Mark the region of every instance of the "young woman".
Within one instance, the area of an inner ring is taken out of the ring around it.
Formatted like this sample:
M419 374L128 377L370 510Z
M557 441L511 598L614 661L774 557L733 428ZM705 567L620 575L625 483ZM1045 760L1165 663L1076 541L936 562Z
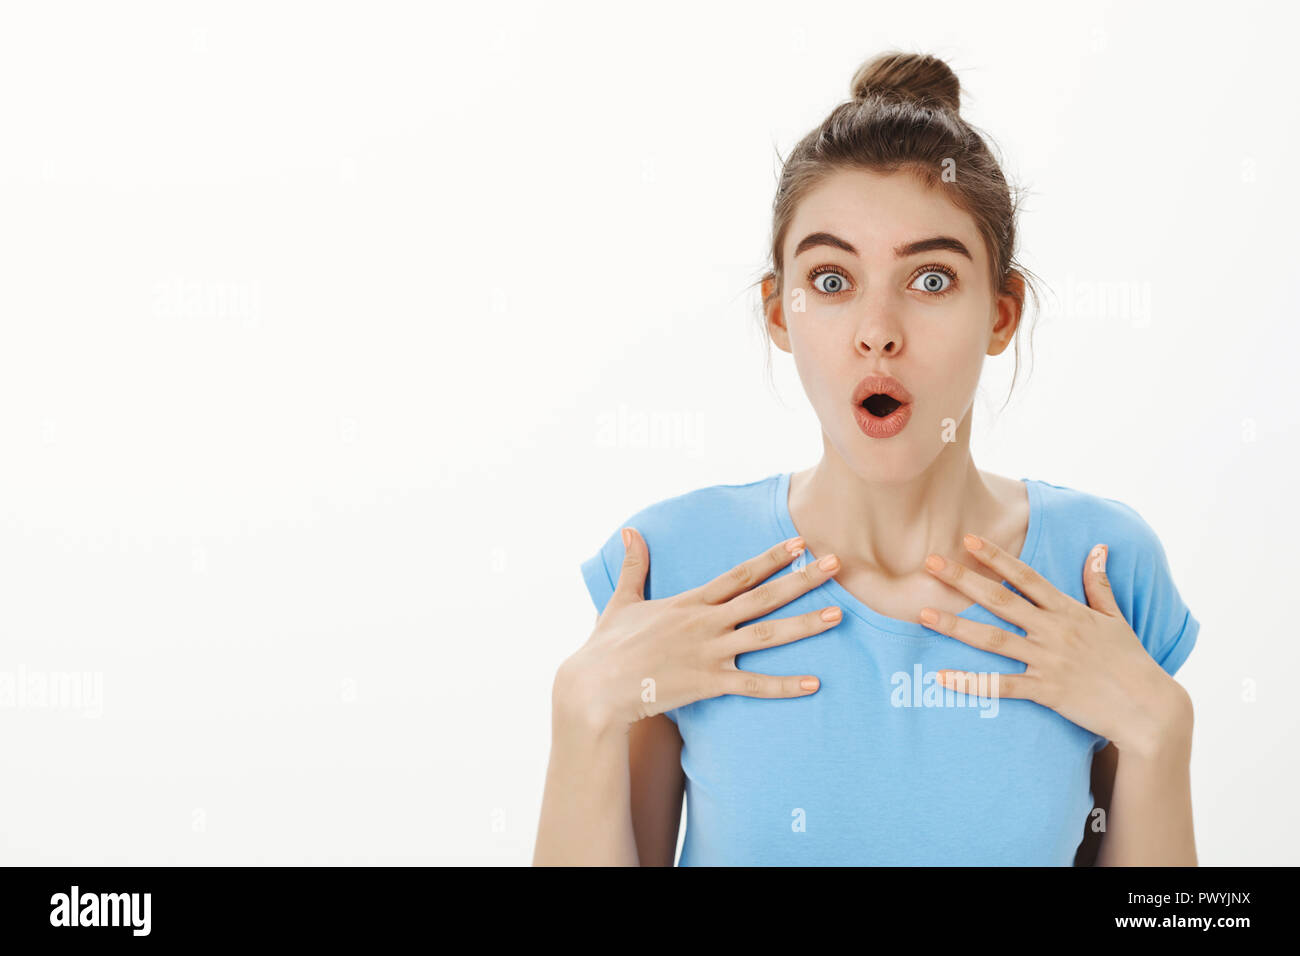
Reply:
M977 470L969 446L972 406L985 355L1000 355L1017 335L1029 280L1014 260L1015 209L1007 183L981 136L959 116L959 81L943 61L919 54L889 53L862 65L852 81L853 96L799 143L784 165L774 206L771 271L762 279L763 317L770 339L791 355L823 432L824 455L815 467L742 484L711 486L653 504L632 516L581 568L599 614L591 638L559 667L553 684L552 745L534 864L673 865L684 790L689 818L680 865L1196 865L1189 784L1192 705L1173 675L1195 645L1199 625L1174 586L1160 541L1145 520L1121 502L1035 479L1012 479Z

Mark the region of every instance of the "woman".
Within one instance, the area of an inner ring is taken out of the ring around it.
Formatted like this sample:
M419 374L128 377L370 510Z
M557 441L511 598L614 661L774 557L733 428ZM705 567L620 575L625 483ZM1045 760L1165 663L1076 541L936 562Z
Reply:
M1194 647L1200 625L1180 598L1157 535L1135 511L1119 502L1039 480L1006 478L977 470L970 451L971 410L985 355L999 355L1016 337L1029 281L1014 261L1015 209L1007 183L981 136L960 118L958 79L941 59L891 52L862 65L852 81L853 95L800 143L785 162L774 207L771 271L762 279L763 319L771 340L790 355L823 429L824 455L816 467L743 484L712 486L654 504L632 516L581 569L599 613L592 637L558 669L553 688L553 744L534 863L672 865L684 789L689 817L680 865L1196 865L1189 786L1191 698L1172 676Z

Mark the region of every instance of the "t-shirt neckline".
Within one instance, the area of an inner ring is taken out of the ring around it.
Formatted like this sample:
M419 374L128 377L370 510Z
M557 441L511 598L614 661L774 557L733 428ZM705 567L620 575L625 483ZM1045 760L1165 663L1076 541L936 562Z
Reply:
M887 616L866 605L831 577L813 592L824 590L830 594L838 604L871 627L891 634L926 641L949 637L926 626L918 621L908 621ZM1025 541L1018 558L1033 568L1043 524L1041 489L1036 479L1020 478L1026 487L1030 512ZM781 538L786 539L798 536L789 508L788 494L792 471L773 475L773 516ZM983 605L973 602L957 616L968 618ZM809 547L805 550L805 558L809 561L818 560ZM1000 620L988 612L996 620Z

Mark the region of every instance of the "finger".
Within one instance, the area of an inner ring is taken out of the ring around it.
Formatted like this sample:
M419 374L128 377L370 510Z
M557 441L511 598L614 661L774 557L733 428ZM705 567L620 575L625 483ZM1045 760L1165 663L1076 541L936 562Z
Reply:
M649 566L649 557L648 546L635 528L623 528L624 556L617 582L611 600L627 601L644 600L644 589Z
M1037 689L1035 679L1022 674L1005 674L997 672L978 672L943 670L937 673L937 681L939 685L968 695L991 699L1019 699L1036 700Z
M723 676L721 693L750 697L770 699L800 697L815 693L819 686L819 680L811 675L781 676L768 675L739 670ZM809 682L806 687L803 682Z
M842 620L843 612L839 607L832 606L815 611L783 618L767 618L737 629L723 638L725 654L730 658L742 653L790 643L832 629Z
M1112 590L1109 578L1105 571L1108 554L1108 546L1099 544L1090 553L1085 564L1084 575L1084 588L1089 607L1101 613L1114 616L1122 616Z
M1002 619L1018 626L1027 632L1033 630L1034 622L1041 621L1041 610L1002 584L997 583L958 562L946 559L936 554L930 554L924 565L928 572L948 584Z
M811 564L804 562L789 574L769 581L738 596L725 605L736 622L751 621L787 604L796 598L820 586L836 574L841 567L837 556L830 554Z
M992 625L971 621L948 612L924 607L920 614L921 623L931 629L952 637L970 646L1032 665L1036 663L1039 649L1025 637L1014 634ZM927 619L927 613L934 616L933 621Z
M967 534L964 539L968 552L978 560L1000 574L1004 580L1012 585L1023 595L1040 608L1048 610L1062 609L1067 603L1076 603L1074 599L1063 593L1032 567L989 540L974 534Z
M698 593L705 602L711 604L721 604L750 589L793 561L803 551L804 545L802 538L796 537L775 545L758 555L743 562L699 588Z

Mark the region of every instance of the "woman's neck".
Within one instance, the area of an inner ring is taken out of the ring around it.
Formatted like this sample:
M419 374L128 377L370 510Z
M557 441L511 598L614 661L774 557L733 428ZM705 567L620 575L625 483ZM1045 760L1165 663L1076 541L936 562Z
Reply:
M904 480L866 480L856 473L831 449L815 467L791 476L788 504L792 520L815 553L835 552L846 564L873 568L888 576L902 576L915 571L931 552L957 556L966 553L961 539L966 532L980 534L1000 543L1009 518L1006 490L999 478L996 491L975 465L967 447L952 444L923 472Z

